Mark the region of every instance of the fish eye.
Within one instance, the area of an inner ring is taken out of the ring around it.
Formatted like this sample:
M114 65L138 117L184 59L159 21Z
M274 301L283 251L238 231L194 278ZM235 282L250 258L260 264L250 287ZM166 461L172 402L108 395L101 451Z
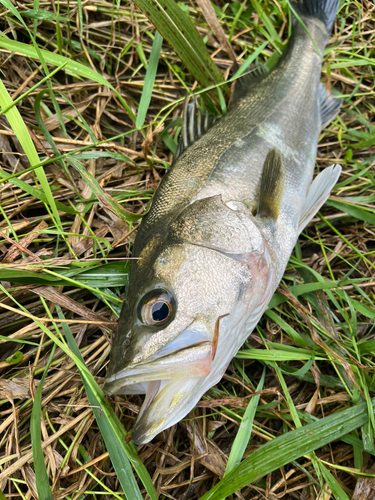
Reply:
M162 326L167 324L171 320L174 315L175 309L175 301L170 293L161 289L156 289L146 294L141 300L138 307L138 316L142 323L149 326Z

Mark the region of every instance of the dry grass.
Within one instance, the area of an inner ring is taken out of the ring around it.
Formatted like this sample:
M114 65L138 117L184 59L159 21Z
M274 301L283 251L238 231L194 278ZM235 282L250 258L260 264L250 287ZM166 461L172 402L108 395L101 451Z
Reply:
M80 212L66 213L58 206L61 224L40 197L41 186L5 116L0 115L0 172L19 181L0 183L0 328L0 489L8 499L38 498L31 449L30 423L32 400L54 344L40 326L44 324L59 337L62 321L55 330L56 306L60 306L88 368L101 386L104 381L111 340L121 304L125 276L138 221L126 220L113 213L113 199L123 209L139 216L146 211L153 193L173 156L167 145L180 123L174 123L162 141L161 130L181 117L181 105L174 104L197 87L171 49L164 43L145 127L139 131L113 91L91 80L77 79L62 69L49 79L53 100L44 81L17 104L41 159L55 158L44 169L55 200ZM271 310L248 341L250 346L264 351L264 346L286 354L289 347L317 346L317 356L306 372L292 373L307 363L287 356L275 364L248 357L234 360L220 384L211 390L184 421L161 434L149 444L139 447L139 457L147 467L159 497L184 500L200 498L221 479L241 418L266 365L267 371L246 456L267 441L295 427L294 411L307 423L309 415L321 418L369 398L374 392L374 308L375 262L374 99L374 6L371 1L346 2L340 12L326 57L322 79L337 93L346 97L341 115L320 137L318 168L340 162L344 171L331 199L301 237ZM152 43L153 26L133 4L125 1L119 7L104 1L42 2L32 8L50 13L50 19L39 21L23 17L41 47L84 63L105 76L136 115ZM42 439L53 499L124 498L74 362L57 346L42 389ZM318 476L311 455L287 465L233 495L233 499L318 499L341 498L326 478ZM355 471L371 468L375 457L372 422L351 433L352 442L337 441L315 451L319 460L323 460L348 498L375 498L374 492L364 493L370 482ZM229 4L216 0L217 12L226 35L233 29L231 44L240 63L270 36L252 3L246 4L241 17L235 15L240 3ZM39 62L0 48L3 83L13 100L40 83L45 75ZM185 5L226 79L233 64L211 32L193 0ZM141 404L141 396L111 398L111 404L126 430L130 430ZM272 0L264 2L264 13L283 41L288 35L287 5ZM29 36L18 20L1 8L1 29L11 38L29 44ZM259 58L265 62L274 52L276 43L269 43ZM293 407L288 403L277 366L281 366ZM321 275L327 280L320 286L306 290L298 287L318 283ZM31 5L17 1L18 12L29 11ZM40 128L39 112L45 128Z

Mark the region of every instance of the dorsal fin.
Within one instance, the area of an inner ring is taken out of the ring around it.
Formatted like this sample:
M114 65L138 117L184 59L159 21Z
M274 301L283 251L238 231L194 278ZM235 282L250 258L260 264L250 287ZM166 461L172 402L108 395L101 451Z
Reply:
M185 101L183 116L183 122L180 136L179 137L176 153L173 159L177 159L187 148L193 144L212 127L219 117L210 116L208 113L202 111L197 105L196 97L194 97L192 101L189 101L188 96Z
M263 169L261 179L258 202L257 215L260 218L273 219L271 220L276 221L280 210L284 185L282 167L282 159L281 155L277 149L273 148L269 152L266 158Z
M247 70L248 72L236 80L230 102L231 106L235 102L240 98L244 96L249 87L265 78L269 74L269 70L263 65L259 64L255 69L251 70Z

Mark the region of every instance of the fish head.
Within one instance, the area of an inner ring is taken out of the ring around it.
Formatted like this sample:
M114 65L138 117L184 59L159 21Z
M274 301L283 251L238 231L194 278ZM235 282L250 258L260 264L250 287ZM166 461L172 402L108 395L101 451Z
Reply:
M109 382L117 379L118 383L110 385L113 393L119 393L122 387L143 382L152 378L155 367L149 365L191 345L203 343L210 340L208 335L210 313L209 300L210 291L204 280L204 272L194 272L193 260L201 257L196 254L196 249L184 244L171 244L159 248L159 254L151 258L146 252L141 252L139 260L132 262L131 271L119 321L118 328L111 351L111 357L107 377L106 389L110 389ZM171 367L170 371L176 369Z
M269 295L273 282L270 264L263 240L259 240L258 228L256 244L245 255L232 253L230 248L219 248L220 244L214 246L206 234L206 245L196 244L199 239L197 233L191 243L180 224L178 228L179 239L175 237L146 245L140 253L140 258L132 263L129 284L112 350L104 391L108 394L147 394L132 433L134 441L139 444L150 441L155 435L182 419L198 401L204 392L220 380L230 361L248 334L244 321L252 311L261 310L265 295Z

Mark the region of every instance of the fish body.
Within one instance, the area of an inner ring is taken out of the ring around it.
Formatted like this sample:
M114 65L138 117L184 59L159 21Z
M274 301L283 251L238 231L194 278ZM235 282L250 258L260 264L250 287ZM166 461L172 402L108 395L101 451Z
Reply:
M327 198L340 173L339 166L328 167L312 181L319 133L337 114L341 104L339 100L330 98L320 83L321 57L333 23L338 5L338 0L305 0L304 4L293 4L309 33L298 23L294 22L293 34L278 64L270 73L261 70L237 83L229 112L202 135L203 121L193 104L186 112L181 151L159 186L148 214L144 217L135 241L133 255L140 258L132 262L129 281L104 389L109 394L147 394L132 433L134 442L141 444L150 441L155 435L179 421L192 409L204 393L221 379L229 363L262 316L282 276L299 234Z

